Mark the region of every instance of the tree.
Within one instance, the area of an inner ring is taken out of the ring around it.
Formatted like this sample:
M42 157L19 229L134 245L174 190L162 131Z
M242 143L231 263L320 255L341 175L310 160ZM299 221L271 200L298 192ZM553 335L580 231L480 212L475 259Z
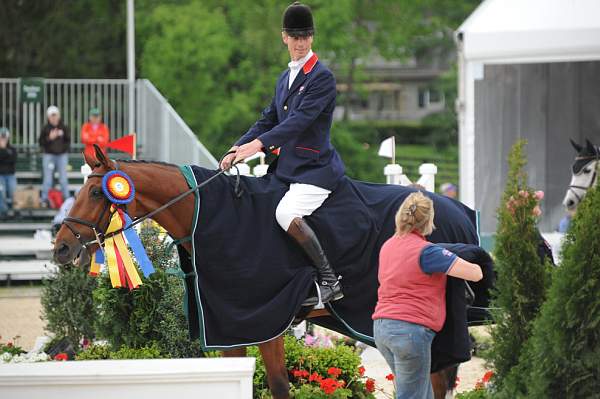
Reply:
M496 262L497 279L492 301L492 308L498 309L493 314L496 325L491 331L493 342L488 356L495 369L495 380L501 390L505 379L518 363L524 346L531 335L533 322L545 297L546 289L549 282L548 268L538 256L537 249L539 239L534 211L537 201L534 193L527 185L527 175L524 169L526 162L523 154L525 141L519 140L514 145L509 155L509 171L506 187L498 213L498 226L494 251Z
M345 83L345 90L338 103L344 106L344 121L348 118L349 105L364 92L362 83L369 78L363 70L370 59L380 57L385 59L406 61L411 57L415 57L418 63L430 63L433 59L442 60L443 64L447 62L455 51L453 40L453 32L477 5L480 0L368 0L339 0L334 2L326 0L313 0L310 4L315 14L317 33L315 37L316 45L336 72L338 81Z
M272 0L260 0L242 3L232 0L188 0L155 6L153 0L146 0L137 15L143 15L137 29L144 32L142 40L141 72L152 80L171 102L207 146L217 154L223 153L256 119L273 94L274 83L286 66L288 55L281 41L281 16L287 4ZM364 61L376 56L392 59L404 59L415 54L426 60L429 47L443 48L445 54L453 50L452 31L478 2L474 0L425 0L418 2L411 1L373 0L369 1L349 0L330 1L315 0L309 2L314 12L316 29L314 47L322 60L335 69L338 80L346 84L347 90L338 97L338 104L347 106L362 90L360 83L365 80Z
M562 250L562 261L560 267L554 272L548 296L535 323L531 347L529 352L528 373L525 377L528 381L526 398L597 398L600 391L600 295L600 224L600 187L596 186L588 192L583 202L579 205L571 226L566 235Z
M5 77L40 76L51 78L122 78L126 75L125 2L118 0L97 1L91 0L68 1L64 0L21 0L3 2L0 8L0 45L3 50L0 55L0 70Z

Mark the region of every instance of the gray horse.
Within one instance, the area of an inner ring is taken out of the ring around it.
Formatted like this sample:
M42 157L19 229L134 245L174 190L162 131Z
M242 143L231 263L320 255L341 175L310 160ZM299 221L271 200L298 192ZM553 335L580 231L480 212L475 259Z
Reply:
M572 145L578 153L572 166L572 178L563 201L563 205L570 211L574 211L585 196L588 190L596 185L598 179L597 172L598 163L600 159L600 149L596 146L586 139L585 146L578 144L570 139Z

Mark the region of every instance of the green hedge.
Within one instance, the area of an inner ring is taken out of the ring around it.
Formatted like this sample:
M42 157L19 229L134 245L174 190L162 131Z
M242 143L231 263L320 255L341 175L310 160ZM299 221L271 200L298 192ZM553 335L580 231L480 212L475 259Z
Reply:
M65 266L58 269L50 278L43 281L43 287L41 292L42 318L46 320L46 330L56 336L55 342L65 337L75 350L79 347L83 338L91 339L95 338L94 322L97 316L96 307L92 299L92 294L97 285L97 279L88 276L87 271L74 266Z

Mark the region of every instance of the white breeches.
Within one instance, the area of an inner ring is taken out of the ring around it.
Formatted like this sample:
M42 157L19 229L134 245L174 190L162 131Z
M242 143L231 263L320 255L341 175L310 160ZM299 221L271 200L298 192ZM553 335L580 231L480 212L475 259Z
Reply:
M286 232L294 218L308 216L321 206L331 192L323 188L308 184L292 183L288 192L283 196L276 209L276 220Z

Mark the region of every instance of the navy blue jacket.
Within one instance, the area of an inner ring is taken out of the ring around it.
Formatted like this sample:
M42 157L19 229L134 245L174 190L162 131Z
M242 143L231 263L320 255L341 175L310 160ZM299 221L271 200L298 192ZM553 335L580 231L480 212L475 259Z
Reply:
M332 73L314 54L305 64L298 74L289 90L288 85L289 68L279 76L276 86L275 94L269 106L263 110L261 118L239 139L236 145L241 145L258 138L263 144L265 151L271 152L279 148L279 155L275 169L275 176L288 183L301 183L310 184L331 190L335 189L345 170L343 162L329 140L336 95L336 82Z

